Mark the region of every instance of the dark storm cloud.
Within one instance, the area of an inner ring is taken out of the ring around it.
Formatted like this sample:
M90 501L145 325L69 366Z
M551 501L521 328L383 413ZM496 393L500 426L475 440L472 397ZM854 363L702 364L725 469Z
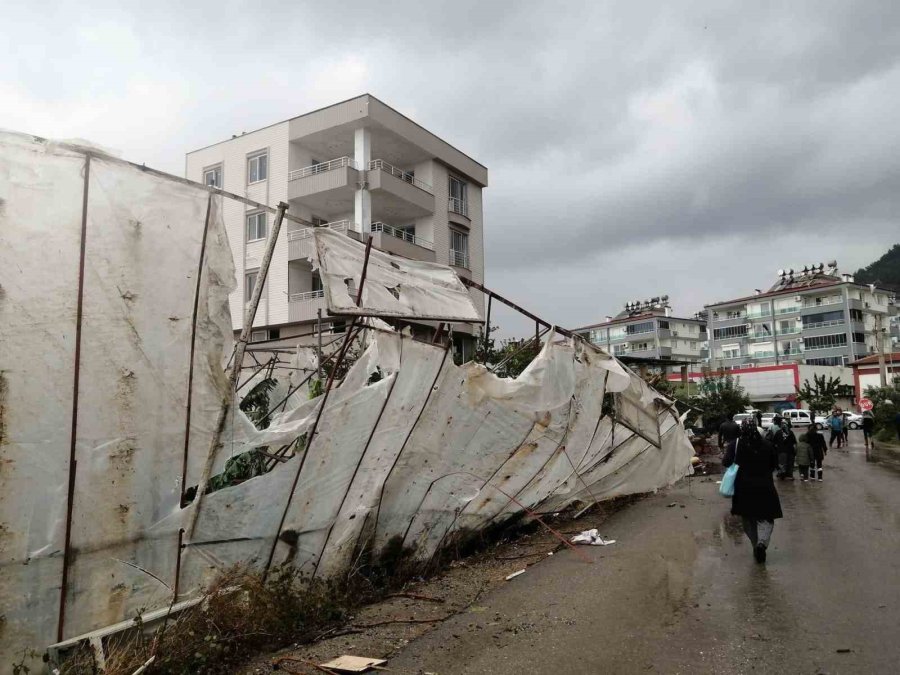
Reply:
M900 101L900 7L891 2L830 2L754 3L708 0L689 3L281 2L117 3L85 13L80 4L61 3L51 11L22 8L6 13L0 49L0 124L47 135L86 137L121 150L125 156L180 173L187 150L369 90L489 167L491 184L485 196L487 276L551 311L562 311L561 322L588 323L634 296L668 294L697 310L704 290L714 287L721 298L766 284L771 270L758 268L766 260L772 270L795 263L801 247L852 269L875 257L897 238L900 127L895 120ZM638 263L647 251L689 261L693 249L716 265L675 265L659 278ZM763 245L769 250L752 265L733 265L734 251ZM33 29L49 17L66 30L50 33Z

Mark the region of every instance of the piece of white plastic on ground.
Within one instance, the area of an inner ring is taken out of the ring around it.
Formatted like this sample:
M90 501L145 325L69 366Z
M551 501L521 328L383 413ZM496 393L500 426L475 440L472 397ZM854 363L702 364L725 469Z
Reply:
M343 672L364 672L372 668L386 663L386 659L382 659L367 657L361 657L349 655L343 655L333 660L319 665L320 667Z
M524 568L522 569L512 573L505 577L505 580L508 581L526 572Z
M595 545L604 546L616 543L616 540L604 539L599 533L597 529L589 529L581 532L570 540L573 543L588 545Z

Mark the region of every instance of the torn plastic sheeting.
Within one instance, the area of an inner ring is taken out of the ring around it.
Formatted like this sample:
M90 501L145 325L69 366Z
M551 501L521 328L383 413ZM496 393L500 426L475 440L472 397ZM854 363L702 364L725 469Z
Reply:
M4 297L0 301L0 369L6 382L5 433L0 443L4 469L0 479L4 536L0 548L0 601L6 620L0 639L0 654L55 642L60 600L69 471L74 371L80 369L75 475L65 633L71 635L118 621L141 607L165 603L171 596L165 585L112 558L135 562L172 584L177 553L177 532L163 534L161 540L145 533L179 506L186 429L192 451L207 444L224 392L223 356L232 337L226 298L234 284L233 264L221 217L221 199L202 190L150 174L122 162L28 136L0 133L0 259ZM76 365L74 352L86 174L87 184L80 361ZM197 309L190 427L186 415L195 293ZM197 462L188 460L188 475L197 473Z
M329 314L338 315L379 316L394 318L419 319L458 322L482 322L481 318L466 288L450 267L427 262L405 259L372 249L369 258L360 306L356 306L355 295L351 296L350 291L359 287L366 249L354 240L327 228L315 228L314 233L318 259L313 261L314 268L318 268L324 289Z
M570 539L570 543L598 546L605 546L615 544L617 540L605 539L600 535L598 530L595 528L593 529L585 530Z
M581 341L549 341L519 378L498 378L477 364L455 365L444 347L418 342L374 320L362 336L363 353L329 396L310 447L275 464L269 473L202 496L184 509L180 504L193 306L206 209L210 222L199 286L187 475L189 487L198 481L219 407L227 396L223 366L231 350L227 297L234 281L218 196L97 156L91 160L87 239L73 543L65 637L123 620L140 607L168 606L178 561L178 532L197 510L197 528L181 554L180 598L192 594L225 567L239 562L261 569L269 558L329 576L346 571L355 555L403 541L420 558L430 557L454 536L534 508L657 489L688 473L692 451L680 423L652 400L658 396L613 358ZM5 349L0 362L5 389L2 494L5 534L0 543L0 598L7 620L0 639L2 653L55 641L65 524L78 268L85 156L64 147L4 135L0 155L0 270L28 270L3 278L0 331ZM399 276L423 293L382 293L372 284L375 310L426 312L437 301L456 319L475 312L465 288L444 268L394 259L373 251L366 284ZM309 433L324 399L295 395L259 430L234 404L213 463L217 474L230 457L257 447L291 444ZM604 394L616 391L624 420L662 434L659 448L602 415ZM353 250L332 266L333 283L361 273L361 244L322 233L323 240ZM10 238L7 220L34 228L33 236ZM48 248L60 254L53 270L41 263ZM135 563L163 579L163 583L113 558ZM277 374L279 395L294 374ZM412 298L412 309L397 302Z

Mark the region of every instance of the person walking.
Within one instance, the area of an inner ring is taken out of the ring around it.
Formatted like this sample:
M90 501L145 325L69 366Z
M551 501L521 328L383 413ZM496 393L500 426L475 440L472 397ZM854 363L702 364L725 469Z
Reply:
M778 466L776 451L770 441L762 437L753 421L745 420L741 426L741 434L733 449L726 453L723 464L726 468L737 462L739 467L735 480L731 513L741 517L744 530L752 545L754 558L759 563L765 563L776 519L784 517L772 474Z
M729 418L720 425L718 431L718 446L720 450L727 449L727 445L732 445L736 441L740 434L740 427L733 419Z
M807 482L810 471L810 467L814 461L812 445L809 439L809 433L807 432L798 439L796 447L796 461L799 469L800 479L803 483Z
M777 477L783 481L787 475L787 463L788 443L786 435L782 427L783 419L781 416L776 414L765 434L765 437L773 447L777 461L778 470Z
M793 473L795 461L797 443L797 439L793 432L791 423L789 419L783 417L781 427L783 433L782 446L784 456L783 473L784 478L788 480L794 480Z
M843 436L843 420L840 410L835 409L832 414L827 423L831 432L829 442L829 448L833 447L835 441L837 441L837 446L840 450L842 446Z
M811 424L805 435L806 442L809 444L812 454L812 459L810 479L814 481L823 482L823 463L828 447L824 437L814 425Z
M874 431L875 422L873 414L869 411L866 411L863 416L862 424L862 428L864 436L864 441L866 449L869 449L870 441Z

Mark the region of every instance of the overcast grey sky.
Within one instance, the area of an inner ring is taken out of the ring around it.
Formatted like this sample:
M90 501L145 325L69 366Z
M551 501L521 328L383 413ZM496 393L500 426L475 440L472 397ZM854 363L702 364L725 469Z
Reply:
M486 283L554 322L573 327L601 320L628 300L670 294L677 314L691 314L707 303L771 285L776 269L836 258L844 271L867 264L900 238L897 220L900 195L900 7L895 1L756 3L701 0L689 3L601 2L278 2L165 2L18 3L5 9L0 28L0 127L52 137L88 139L133 160L182 175L185 151L368 91L489 166L491 184L485 195Z

